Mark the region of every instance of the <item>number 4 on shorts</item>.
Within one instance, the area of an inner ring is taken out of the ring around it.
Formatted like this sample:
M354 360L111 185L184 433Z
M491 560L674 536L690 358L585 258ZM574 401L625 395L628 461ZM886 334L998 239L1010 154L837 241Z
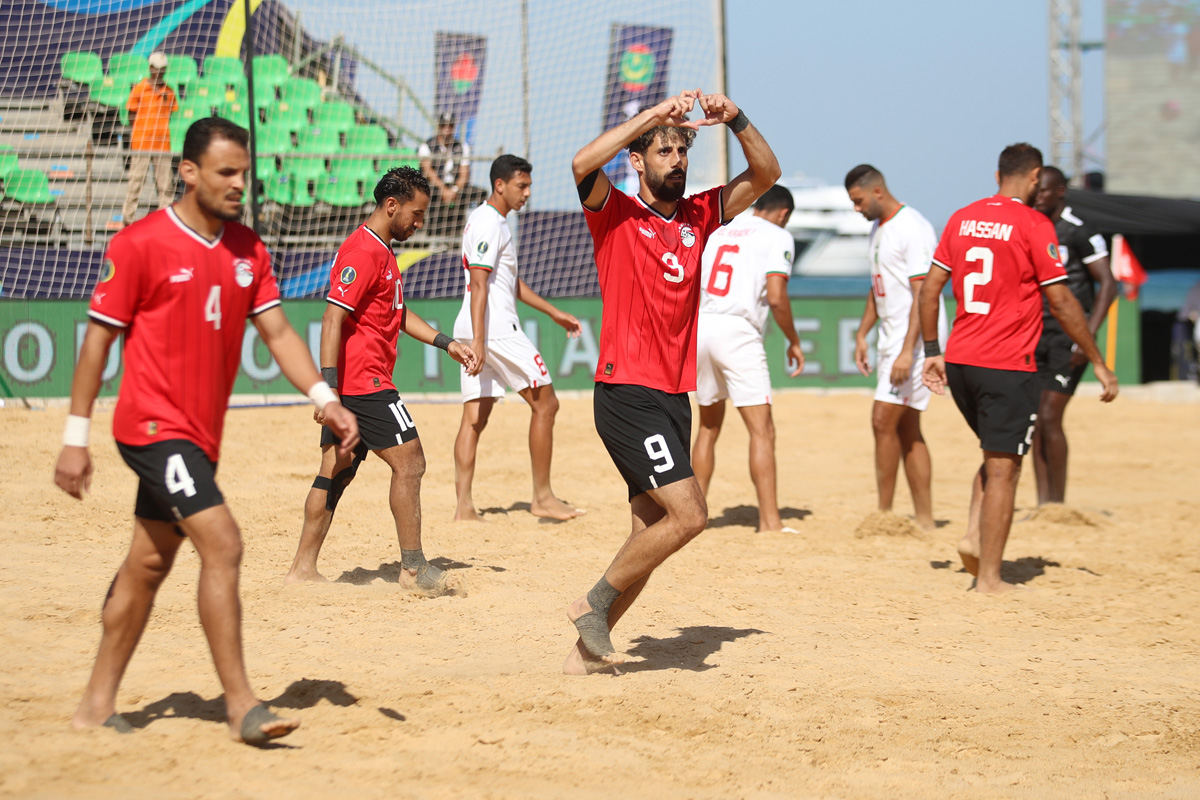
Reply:
M176 494L182 491L186 497L192 497L196 495L195 483L188 471L182 455L177 453L169 456L166 462L165 481L168 491L172 494Z

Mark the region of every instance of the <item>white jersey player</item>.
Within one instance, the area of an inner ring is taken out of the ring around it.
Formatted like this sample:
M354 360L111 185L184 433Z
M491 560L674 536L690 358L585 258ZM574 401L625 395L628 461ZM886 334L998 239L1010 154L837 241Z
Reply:
M931 529L933 524L930 488L930 459L920 428L919 413L928 407L930 392L921 379L924 360L913 281L920 281L928 272L938 239L932 225L917 211L893 198L881 173L869 165L860 165L849 172L844 183L856 210L873 223L868 248L871 272L871 289L856 338L855 361L862 375L870 374L867 335L878 319L877 358L877 383L872 419L875 441L876 471L880 510L891 511L901 453L904 461L918 525ZM940 341L946 340L946 320L944 304L939 295L938 328Z
M764 343L768 314L772 314L789 342L786 353L793 378L802 371L804 359L793 322L787 288L793 262L794 240L783 226L795 206L789 190L775 185L756 202L752 215L745 215L712 233L703 252L697 345L697 402L700 407L700 426L692 456L693 469L702 489L706 492L713 472L715 444L724 418L724 399L731 399L746 423L751 439L750 471L758 493L760 531L784 529L777 505L774 448L774 427L771 412L771 383Z
M464 411L455 447L457 505L454 520L480 520L471 494L478 441L497 398L504 396L506 387L518 392L531 405L530 447L534 486L532 514L563 520L583 513L556 498L549 483L553 424L558 405L549 370L539 352L522 330L515 306L518 299L549 317L576 337L582 328L575 317L558 309L534 292L519 278L516 246L507 222L508 212L521 209L530 195L532 167L528 161L513 155L502 155L493 162L490 174L493 190L489 199L469 215L462 239L462 257L467 289L454 328L454 338L472 349L476 356L475 368L460 372Z

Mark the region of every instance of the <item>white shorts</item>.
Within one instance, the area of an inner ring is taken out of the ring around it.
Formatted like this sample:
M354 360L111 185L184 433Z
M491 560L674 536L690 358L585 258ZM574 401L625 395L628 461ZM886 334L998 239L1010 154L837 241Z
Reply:
M890 378L892 367L900 351L878 354L876 371L878 382L874 398L876 401L906 406L922 411L927 409L931 393L922 381L922 372L925 358L922 350L914 353L912 369L909 380L899 385L893 385Z
M504 396L506 386L518 392L528 388L551 385L552 380L541 355L528 337L521 333L499 339L489 339L486 343L487 350L485 364L481 372L474 376L468 375L465 369L460 369L460 388L464 402L485 397L495 398ZM470 340L457 339L461 343L469 346Z
M731 399L735 407L746 407L771 403L771 387L769 370L762 334L747 320L738 316L714 314L700 314L698 325L697 372L696 402L702 406L709 406L727 398Z

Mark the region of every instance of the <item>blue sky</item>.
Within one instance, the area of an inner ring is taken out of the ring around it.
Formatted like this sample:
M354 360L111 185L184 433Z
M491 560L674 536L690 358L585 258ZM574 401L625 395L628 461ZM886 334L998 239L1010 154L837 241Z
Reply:
M868 0L853 3L774 0L727 0L728 93L754 121L774 148L786 176L802 174L838 185L850 167L868 161L885 173L895 196L922 211L939 229L955 209L994 191L993 174L998 153L1006 144L1027 140L1048 152L1047 0L986 1L942 0L902 3ZM1085 136L1091 136L1103 121L1103 54L1085 54ZM1100 0L1082 0L1085 40L1102 40L1104 3Z

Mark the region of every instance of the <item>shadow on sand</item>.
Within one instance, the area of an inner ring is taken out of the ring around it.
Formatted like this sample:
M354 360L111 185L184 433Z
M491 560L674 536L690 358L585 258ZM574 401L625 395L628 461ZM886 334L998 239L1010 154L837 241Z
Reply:
M357 585L366 585L380 579L388 583L398 583L402 565L397 561L388 563L381 563L377 569L368 569L364 567L359 567L352 570L345 571L333 582ZM478 565L459 561L444 557L436 557L428 561L443 570L448 571L477 568L486 569L496 572L504 572L507 568L490 565Z
M122 716L136 729L144 729L158 719L173 718L195 719L207 722L226 723L224 696L220 695L211 699L204 699L192 691L173 693L157 701L151 702L138 711L123 712ZM345 707L355 705L358 701L340 681L301 679L292 683L276 698L264 701L268 706L287 709L310 709L323 699L337 706ZM280 742L272 742L266 746L284 748L290 746Z
M749 505L739 505L726 508L719 516L710 517L707 527L711 529L732 526L745 526L753 528L757 527L759 519L758 507ZM811 510L791 507L779 508L781 518L785 523L789 520L801 521L812 514Z
M621 665L620 672L630 672L672 669L683 669L697 672L711 669L718 665L705 663L707 658L720 650L722 645L748 636L768 633L757 629L741 629L713 626L692 626L678 629L679 635L669 638L638 637L628 651L629 655L641 660Z

